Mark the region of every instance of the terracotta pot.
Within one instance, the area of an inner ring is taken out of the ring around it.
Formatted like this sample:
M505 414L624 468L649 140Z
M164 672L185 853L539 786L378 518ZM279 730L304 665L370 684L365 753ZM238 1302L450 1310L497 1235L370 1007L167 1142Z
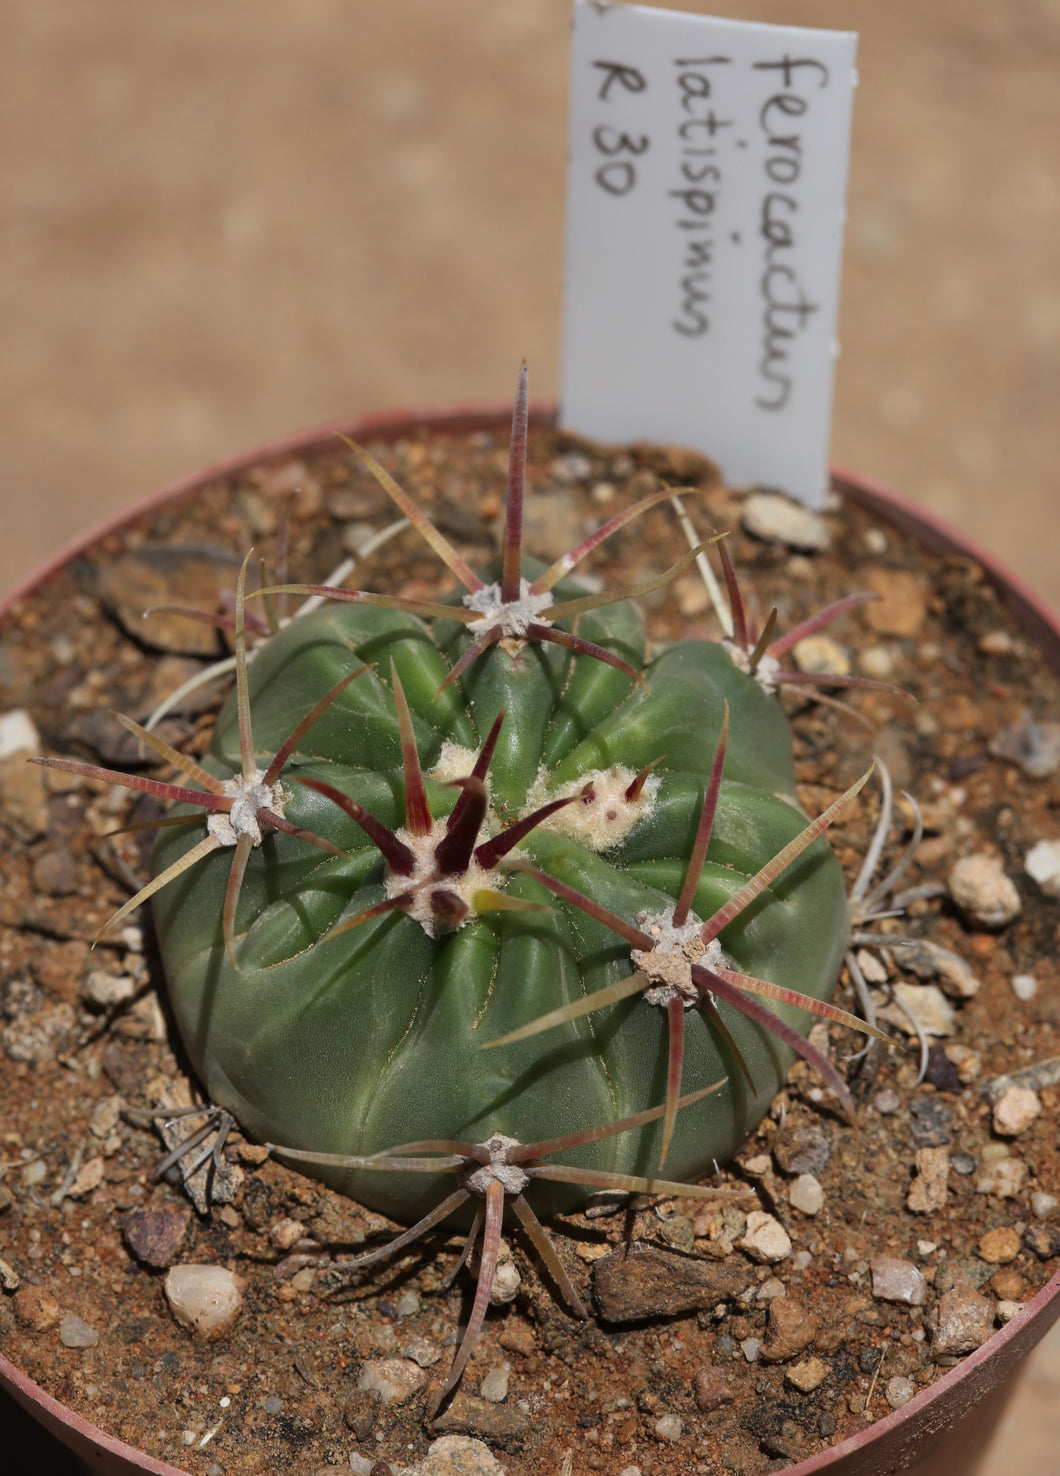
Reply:
M974 1476L977 1460L1013 1391L1016 1369L1060 1317L1060 1276L1060 1272L1000 1331L912 1401L847 1440L789 1469L789 1476L883 1476L902 1471L928 1476ZM65 546L0 603L0 620L16 599L105 535L129 525L164 504L193 496L199 488L265 463L313 453L333 443L337 432L359 439L399 439L416 427L457 433L487 429L507 433L511 407L486 404L389 413L326 424L266 444L173 483ZM6 1451L26 1445L20 1471L33 1460L38 1469L58 1476L81 1469L122 1476L135 1472L182 1476L180 1470L104 1433L53 1398L0 1354L0 1416ZM943 523L880 486L850 473L835 471L833 485L844 499L907 533L931 551L974 558L1004 598L1024 633L1060 676L1060 618L997 559ZM532 406L531 423L543 428L555 423L552 405ZM36 1424L26 1424L20 1409L27 1410Z

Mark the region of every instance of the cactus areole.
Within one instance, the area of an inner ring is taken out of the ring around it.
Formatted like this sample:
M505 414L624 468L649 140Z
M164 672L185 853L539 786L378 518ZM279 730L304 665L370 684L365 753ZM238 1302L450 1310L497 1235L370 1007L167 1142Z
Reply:
M539 1143L669 1104L666 1118L573 1147L567 1161L586 1170L635 1175L695 1179L731 1157L767 1109L814 1016L788 996L827 1000L834 990L850 927L840 865L796 804L791 733L780 705L717 644L686 639L647 657L645 627L630 598L592 596L564 575L599 536L545 571L521 554L521 507L525 428L517 402L503 562L496 578L473 572L419 513L419 524L464 587L448 608L346 591L279 630L237 669L237 688L220 713L203 771L215 780L204 843L202 807L175 805L155 849L154 873L180 872L152 898L169 991L188 1054L207 1092L255 1137L292 1149L360 1158L430 1141ZM308 1169L370 1207L405 1221L421 1216L440 1198L437 1177L327 1164ZM539 1178L526 1191L539 1214L578 1206L587 1188ZM722 1088L676 1111L676 1100L724 1077Z

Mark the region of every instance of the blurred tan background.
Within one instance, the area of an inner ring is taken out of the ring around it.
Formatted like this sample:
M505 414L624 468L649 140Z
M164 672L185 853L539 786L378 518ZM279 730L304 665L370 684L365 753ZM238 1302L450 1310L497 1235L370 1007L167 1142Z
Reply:
M344 414L419 402L509 395L520 356L528 356L536 396L555 393L559 342L569 0L194 0L146 5L130 0L0 0L0 508L0 592L79 530L171 477L290 429ZM684 9L861 31L833 459L884 480L973 533L1060 607L1057 403L1060 399L1060 0L798 0L716 4L687 0ZM1054 1417L1060 1396L1060 1337L1039 1353L987 1471L1060 1472Z

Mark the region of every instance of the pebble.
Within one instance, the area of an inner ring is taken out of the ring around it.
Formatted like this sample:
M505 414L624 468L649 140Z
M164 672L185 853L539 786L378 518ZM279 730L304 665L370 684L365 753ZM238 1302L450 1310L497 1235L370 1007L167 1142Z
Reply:
M4 1291L13 1292L18 1290L21 1285L21 1279L13 1266L6 1260L0 1258L0 1286Z
M102 969L95 969L88 973L81 987L81 996L85 1003L103 1009L113 1008L131 999L136 992L137 986L136 980L128 974L114 975Z
M872 1105L879 1114L885 1116L895 1115L901 1104L901 1100L897 1092L892 1087L884 1087L874 1096Z
M740 1344L741 1351L747 1363L753 1363L757 1361L761 1347L761 1341L756 1338L746 1338Z
M420 1311L421 1305L418 1293L410 1288L403 1292L396 1304L396 1311L398 1316L404 1318L416 1315Z
M213 626L186 618L167 608L180 604L191 607L213 609L217 600L218 584L229 582L228 557L220 554L204 558L200 552L163 544L148 545L98 566L99 594L135 642L147 641L152 647L181 655L211 657L215 653L217 636ZM146 620L144 612L150 608L153 612Z
M1025 870L1047 896L1060 897L1060 839L1048 841L1044 840L1037 842L1027 854L1024 861Z
M654 1432L657 1439L667 1443L674 1443L680 1440L684 1433L684 1427L681 1418L673 1413L661 1417L654 1423Z
M211 1342L223 1337L235 1320L242 1306L245 1283L244 1279L223 1267L215 1265L183 1264L170 1267L164 1282L165 1295L176 1320L190 1331L198 1341Z
M1001 1268L989 1278L989 1285L994 1294L1002 1301L1021 1301L1027 1289L1027 1284L1023 1276L1009 1266Z
M0 816L20 840L31 841L46 832L48 820L47 790L44 778L45 770L38 766L28 763L24 752L18 752L0 760Z
M913 1263L895 1257L881 1256L869 1263L872 1276L872 1293L875 1298L915 1306L922 1306L927 1302L928 1285L925 1277Z
M729 1380L721 1369L705 1365L698 1369L693 1378L693 1387L695 1400L698 1410L708 1414L722 1405L733 1402L735 1395Z
M952 998L970 998L975 996L981 988L981 982L964 960L950 949L926 940L917 940L901 949L898 959L904 972L910 972L924 980L937 980L943 991Z
M813 1174L803 1173L796 1177L789 1188L789 1201L793 1207L808 1216L815 1216L824 1205L824 1191L819 1181Z
M976 1350L990 1335L994 1324L995 1306L993 1299L982 1295L967 1284L959 1282L940 1297L933 1335L933 1351L937 1354L963 1354Z
M430 1445L422 1462L415 1466L403 1468L400 1476L506 1476L506 1470L481 1440L462 1434L442 1435Z
M1017 765L1031 777L1042 778L1060 771L1060 722L1035 722L1025 710L1017 721L1002 728L987 745L989 754Z
M1001 1198L1012 1198L1019 1194L1025 1185L1028 1175L1028 1169L1026 1163L1012 1156L1006 1156L983 1164L975 1178L974 1185L976 1192L983 1194L991 1194Z
M1038 1116L1042 1109L1041 1100L1037 1093L1027 1087L1011 1085L993 1105L993 1125L995 1132L1004 1137L1014 1137L1026 1130Z
M1044 1191L1035 1191L1031 1196L1030 1202L1032 1213L1037 1219L1045 1219L1052 1215L1060 1203L1059 1197Z
M83 1349L96 1346L99 1341L99 1335L94 1328L76 1314L67 1314L62 1317L59 1326L60 1341L65 1347Z
M818 552L827 550L831 545L831 535L827 524L823 518L802 505L776 493L753 493L744 500L741 510L741 524L747 532L765 541L775 541L804 552Z
M413 1338L403 1349L404 1353L422 1367L431 1367L442 1358L442 1349L435 1344L424 1338Z
M506 1363L502 1366L489 1369L480 1384L480 1393L482 1398L492 1403L502 1403L507 1398L509 1381L510 1366Z
M555 458L550 464L549 471L554 480L566 484L587 480L593 469L591 459L582 452L570 451Z
M105 1141L109 1139L119 1125L121 1118L121 1097L115 1094L98 1103L92 1112L89 1122L90 1130L93 1136Z
M857 657L857 664L859 672L870 679L887 681L893 676L895 667L895 657L890 647L882 644L874 644L861 649Z
M707 1308L732 1300L746 1288L749 1278L746 1270L717 1261L699 1261L656 1247L635 1242L594 1261L592 1271L594 1296L601 1319L610 1322L624 1323L650 1317L670 1317L685 1312Z
M864 570L860 583L878 598L862 608L863 618L870 629L877 634L906 638L915 637L919 632L927 613L928 590L922 581L907 572L882 568L877 566Z
M999 1321L1006 1324L1022 1310L1022 1303L1015 1300L1002 1300L997 1303L996 1310L996 1315Z
M1035 1255L1038 1259L1045 1260L1060 1256L1060 1226L1043 1224L1027 1226L1023 1236L1023 1242Z
M827 1166L831 1151L830 1139L824 1129L815 1121L801 1126L791 1121L781 1129L774 1140L773 1155L779 1167L785 1172L792 1175L807 1173L818 1174Z
M426 1385L428 1376L418 1364L405 1358L367 1360L361 1367L357 1382L358 1390L376 1394L384 1404L393 1405L405 1404Z
M973 923L992 929L1002 928L1019 914L1021 907L1019 894L1010 878L1005 874L1000 858L986 854L975 854L961 859L952 868L947 879L947 885L953 901ZM1057 851L1057 875L1060 884L1060 845Z
M785 1259L791 1253L791 1240L781 1223L772 1216L762 1211L755 1210L748 1213L746 1233L735 1243L747 1254L758 1263L773 1264Z
M813 1392L824 1380L830 1371L828 1365L817 1356L794 1364L785 1372L785 1382L805 1393Z
M800 671L842 677L850 674L851 667L849 656L842 646L829 637L821 635L806 636L792 648L792 658Z
M945 1207L948 1191L949 1152L945 1147L925 1147L917 1150L915 1156L916 1174L906 1199L906 1206L912 1213L932 1213Z
M978 1242L978 1254L981 1259L993 1265L1007 1264L1016 1258L1021 1248L1020 1234L1013 1226L1000 1226L985 1232Z
M1011 984L1012 991L1016 998L1023 1002L1028 1002L1035 997L1038 991L1038 984L1034 975L1020 974L1013 977Z
M946 1103L936 1096L920 1096L911 1103L911 1136L917 1147L937 1147L949 1143L953 1136L952 1114Z
M909 1015L914 1017L926 1035L936 1038L946 1037L954 1033L956 1020L954 1008L941 989L935 984L913 984L902 981L893 986L895 1001L879 1010L880 1017L911 1037L916 1033Z
M60 1315L59 1303L52 1293L42 1286L26 1286L14 1294L14 1309L17 1319L24 1325L36 1332L46 1331L58 1322Z
M306 1235L306 1227L302 1222L286 1216L273 1221L268 1230L268 1236L271 1243L277 1250L284 1252L292 1250Z
M805 1350L813 1341L818 1332L818 1322L811 1312L790 1295L776 1298L770 1302L767 1321L768 1339L761 1348L760 1355L763 1361L770 1363L786 1362Z
M0 714L0 760L5 760L18 755L25 756L39 756L42 751L40 735L28 711L19 707Z
M886 1400L892 1409L898 1409L907 1403L914 1397L916 1390L914 1382L906 1376L895 1376L888 1381L884 1391Z
M126 1214L123 1224L123 1235L133 1255L142 1263L159 1268L171 1267L176 1258L190 1221L190 1213L182 1206L167 1203L155 1206L135 1207Z

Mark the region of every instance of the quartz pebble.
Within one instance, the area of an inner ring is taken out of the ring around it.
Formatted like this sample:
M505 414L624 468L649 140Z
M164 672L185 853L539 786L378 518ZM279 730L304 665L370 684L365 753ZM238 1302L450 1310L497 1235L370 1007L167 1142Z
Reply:
M956 1018L954 1008L941 989L935 984L913 984L901 981L894 985L895 1005L890 1005L879 1011L880 1016L907 1034L914 1035L915 1029L909 1017L913 1017L926 1035L938 1038L951 1035L955 1031Z
M920 1307L926 1303L928 1288L926 1279L917 1267L909 1261L887 1256L880 1256L870 1263L873 1296L879 1299Z
M59 1326L60 1341L67 1348L84 1349L96 1346L99 1341L99 1336L95 1329L76 1314L67 1314L61 1318Z
M741 521L745 530L763 541L775 541L805 552L824 551L831 546L831 535L824 519L807 508L779 494L762 492L752 494L744 500L741 511Z
M509 1381L510 1365L505 1365L488 1370L480 1385L480 1393L482 1398L492 1403L502 1403L507 1398Z
M1056 1209L1060 1201L1055 1195L1042 1191L1036 1191L1031 1196L1031 1209L1035 1218L1044 1219L1049 1217Z
M792 648L792 658L799 671L841 677L848 676L852 667L848 654L837 642L826 635L806 636Z
M1014 1137L1026 1130L1041 1112L1041 1100L1035 1092L1026 1087L1011 1085L993 1105L993 1128L1000 1136Z
M1017 765L1032 777L1041 778L1060 771L1060 722L1035 722L1025 710L1018 720L1002 728L988 744L988 751L995 756Z
M970 998L975 996L981 987L981 982L964 959L951 950L928 940L917 940L902 948L898 957L903 971L912 973L922 980L936 980L945 994L952 998Z
M243 1278L218 1265L183 1264L171 1267L165 1279L164 1288L166 1297L174 1317L200 1341L211 1342L223 1337L236 1318L242 1305L245 1282Z
M1020 913L1021 907L1019 895L1012 881L1005 873L1000 858L986 854L977 854L961 858L951 870L946 883L953 901L972 922L986 928L997 929L1003 927Z
M1023 1002L1028 1002L1037 995L1038 987L1036 978L1032 975L1021 974L1013 977L1011 987L1014 995Z
M911 1379L903 1376L895 1376L888 1381L884 1391L888 1404L894 1409L898 1409L911 1400L915 1394L915 1385Z
M483 1441L463 1434L448 1434L432 1442L422 1462L414 1466L400 1468L400 1476L505 1476L507 1468L502 1466Z
M1025 870L1047 896L1060 897L1060 839L1038 841L1027 854L1024 861Z
M964 1282L956 1282L939 1300L933 1336L933 1349L936 1354L963 1354L976 1350L990 1335L993 1327L995 1307L993 1299L982 1295Z
M405 1358L367 1360L362 1366L358 1376L357 1388L362 1391L376 1394L384 1404L400 1405L407 1402L426 1385L428 1376L418 1364Z
M746 1233L737 1241L737 1246L758 1263L773 1264L786 1258L791 1253L791 1241L783 1226L772 1216L762 1211L755 1210L748 1213Z
M679 1441L684 1433L683 1422L679 1416L674 1414L668 1414L659 1418L654 1425L654 1431L657 1439L667 1443L673 1443Z
M991 1194L1001 1198L1014 1198L1022 1189L1028 1176L1027 1165L1021 1160L1011 1156L1005 1156L983 1164L976 1176L974 1183L975 1191L982 1194Z
M729 1380L721 1369L709 1366L703 1366L696 1371L693 1380L694 1397L698 1409L704 1413L709 1413L723 1405L732 1402L735 1396Z
M173 1264L189 1224L191 1214L181 1206L166 1203L154 1206L135 1207L128 1212L123 1223L123 1234L130 1251L142 1263L158 1268L166 1268Z
M805 1173L798 1176L792 1183L789 1190L789 1201L793 1207L808 1216L815 1216L824 1205L824 1191L818 1179L813 1174Z

